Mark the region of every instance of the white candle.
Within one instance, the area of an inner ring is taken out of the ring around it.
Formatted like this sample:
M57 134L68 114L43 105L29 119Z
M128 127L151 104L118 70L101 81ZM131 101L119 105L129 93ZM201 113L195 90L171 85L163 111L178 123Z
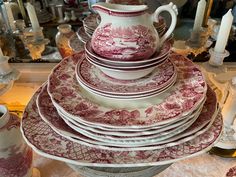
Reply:
M223 17L221 23L221 24L217 38L216 44L214 50L216 52L223 53L225 50L226 44L227 46L228 39L230 32L233 21L232 9L230 9Z
M4 4L6 9L7 14L9 23L10 26L12 31L15 31L16 29L16 27L14 23L14 17L12 12L10 3L9 2L5 2Z
M29 3L27 3L27 8L26 6L28 14L30 19L30 23L31 21L33 31L37 31L40 27L37 17L34 6Z
M0 61L4 60L5 58L3 54L1 47L0 49Z
M193 31L198 32L201 30L203 20L206 6L206 1L204 0L200 0L198 3L196 15L195 14L195 19L194 24Z

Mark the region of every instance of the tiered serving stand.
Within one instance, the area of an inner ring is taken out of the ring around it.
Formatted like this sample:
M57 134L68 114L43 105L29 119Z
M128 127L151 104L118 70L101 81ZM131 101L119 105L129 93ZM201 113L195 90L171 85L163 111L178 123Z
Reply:
M89 39L84 46L85 50L62 60L52 71L47 81L34 95L26 107L23 117L21 130L26 141L37 153L50 158L66 162L73 168L83 175L88 176L152 176L159 173L173 163L179 160L192 157L208 151L218 140L222 131L222 118L214 91L208 86L202 73L198 67L184 56L171 52L171 44L167 41L163 44L160 50L148 59L137 61L121 61L103 58L94 52ZM93 33L85 28L86 33Z

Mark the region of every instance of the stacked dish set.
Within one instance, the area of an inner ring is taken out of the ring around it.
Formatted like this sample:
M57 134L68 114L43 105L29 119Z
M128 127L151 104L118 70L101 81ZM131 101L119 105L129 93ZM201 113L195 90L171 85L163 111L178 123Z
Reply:
M103 3L94 4L95 11L101 10L101 22L94 32L92 39L87 42L84 51L64 59L52 70L47 82L36 92L27 106L22 121L22 132L29 145L37 152L44 156L79 166L102 167L123 167L160 166L203 153L209 150L219 138L222 130L222 117L217 104L216 96L212 89L208 86L200 69L188 59L170 51L171 45L165 40L172 32L172 26L159 40L152 54L145 52L151 48L138 49L129 46L129 50L122 50L122 56L119 52L120 43L115 41L134 41L125 35L125 39L115 40L111 38L107 39L105 35L99 36L105 22L103 22L104 15L111 14L115 16L114 22L122 17L122 21L130 15L140 16L147 15L145 6L119 6ZM176 7L172 4L164 6L161 10L168 9L172 16L172 23L176 23ZM152 34L152 30L145 30L151 33L145 33L145 42L148 47L149 38L153 41L159 37L153 37L156 33ZM112 47L106 47L99 39L112 42ZM137 49L143 53L137 56L138 51L131 53ZM121 8L127 8L121 12ZM160 13L157 8L156 14ZM143 26L141 32L145 31ZM135 32L141 31L137 28ZM105 10L109 9L110 13ZM103 48L98 45L102 44Z

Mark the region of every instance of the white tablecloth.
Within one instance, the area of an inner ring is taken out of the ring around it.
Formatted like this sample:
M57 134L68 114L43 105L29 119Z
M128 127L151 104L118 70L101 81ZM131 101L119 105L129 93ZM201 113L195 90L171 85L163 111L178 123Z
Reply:
M164 171L154 177L225 177L227 172L228 172L231 167L236 166L236 159L229 159L223 158L216 156L207 154L203 154L203 155L196 157L180 161L173 164L168 168ZM83 177L75 172L64 163L59 161L48 159L43 157L36 154L35 153L34 160L34 167L36 167L40 170L41 174L41 177Z

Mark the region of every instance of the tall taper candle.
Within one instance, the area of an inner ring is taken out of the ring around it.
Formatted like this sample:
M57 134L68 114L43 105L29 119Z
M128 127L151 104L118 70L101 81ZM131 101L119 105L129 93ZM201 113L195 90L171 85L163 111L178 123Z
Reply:
M30 23L31 21L33 31L37 31L39 28L40 27L37 17L34 6L32 5L28 2L26 7L27 9L28 14L30 19Z
M201 30L203 20L204 16L204 14L206 6L206 2L205 0L201 0L198 2L197 11L195 17L194 28L193 26L193 31L198 32Z
M219 53L223 53L225 50L226 44L227 46L228 39L232 25L233 21L232 9L230 9L223 17L221 23L219 31L217 38L216 44L214 50L214 51Z

